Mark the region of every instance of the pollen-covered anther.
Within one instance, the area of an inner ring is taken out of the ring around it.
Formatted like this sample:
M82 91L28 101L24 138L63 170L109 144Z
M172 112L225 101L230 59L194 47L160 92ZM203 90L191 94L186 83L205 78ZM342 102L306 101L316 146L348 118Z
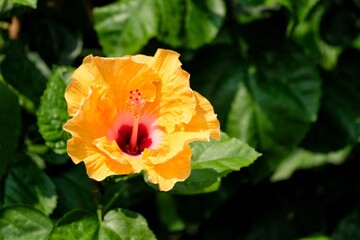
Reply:
M142 114L145 107L147 103L147 101L146 99L141 92L137 89L129 91L129 95L130 95L128 99L129 112L133 114L134 118L137 118Z

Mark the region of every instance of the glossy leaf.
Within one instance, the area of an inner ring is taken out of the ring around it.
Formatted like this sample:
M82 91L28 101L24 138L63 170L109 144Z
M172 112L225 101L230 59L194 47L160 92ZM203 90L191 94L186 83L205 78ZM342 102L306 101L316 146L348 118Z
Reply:
M137 53L148 41L156 35L159 22L157 11L157 0L151 0L145 1L139 0L127 0L123 1L117 1L111 4L101 7L95 8L94 11L95 29L100 42L106 55L109 56L117 56L119 57L124 55Z
M4 208L0 210L0 239L33 240L47 239L48 236L51 231L52 227L52 223L49 218L39 211L34 209L21 206L10 207Z
M221 0L200 0L202 1L195 0L185 1L178 0L174 1L159 1L159 5L161 20L159 33L157 36L158 39L174 47L181 47L195 49L211 42L217 35L224 21L226 12L225 2Z
M67 83L70 81L70 77L73 69L69 67L55 67L50 78L45 91L41 98L41 102L37 112L39 130L45 140L46 144L56 153L61 154L66 153L66 142L69 137L67 133L63 130L63 126L68 119L67 107L66 102L64 98L64 94Z
M0 104L0 113L0 158L0 178L5 172L7 168L8 164L14 160L15 151L18 145L18 142L21 130L21 120L20 107L17 99L15 95L4 83L0 82Z
M57 200L57 196L53 182L49 178L46 174L33 163L29 162L12 166L5 180L4 199L4 205L10 205L21 204L31 206L41 211L46 215L48 215L52 213L56 206Z
M76 239L81 236L84 239L132 239L147 240L156 239L152 231L148 228L146 220L142 216L137 213L121 209L113 209L104 216L103 222L99 222L96 216L83 210L75 210L67 214L61 219L57 223L52 232L50 238L51 240L64 239Z
M113 238L122 239L131 239L135 238L141 240L141 239L146 240L154 240L156 239L152 231L148 227L147 222L145 218L139 214L128 210L120 209L115 209L108 212L104 217L103 223L101 225L99 233L99 239L115 239Z
M188 194L203 193L215 191L220 187L220 179L233 171L238 171L242 168L250 165L261 155L248 145L242 142L237 139L228 137L225 133L221 133L221 141L212 140L209 142L195 142L190 145L193 153L192 158L192 171L189 178L183 182L177 183L171 192L183 194Z
M204 142L196 142L191 145L193 153L192 160L192 169L210 169L216 172L219 176L224 177L230 172L235 171L239 171L242 167L246 167L253 163L261 154L260 154L248 145L246 143L242 142L235 138L230 138L223 132L221 135L221 141L212 140L208 143Z
M226 128L230 136L236 137L248 143L260 151L265 151L277 155L290 150L299 145L305 134L309 128L310 124L316 120L321 94L321 81L317 71L312 64L310 64L305 56L293 49L293 51L285 54L278 52L270 52L262 56L257 63L249 67L248 72L248 81L239 85L237 94L232 104L227 123Z
M70 212L65 215L57 222L52 231L49 240L75 239L80 239L87 240L97 239L98 235L99 225L96 216L84 210L77 209Z

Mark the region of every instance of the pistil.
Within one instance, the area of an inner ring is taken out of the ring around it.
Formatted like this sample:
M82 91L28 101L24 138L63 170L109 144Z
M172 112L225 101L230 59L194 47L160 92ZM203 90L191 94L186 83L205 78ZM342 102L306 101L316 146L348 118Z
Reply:
M137 89L134 91L129 91L130 95L128 100L129 112L132 113L134 119L130 141L128 145L126 145L126 149L129 154L135 155L139 153L138 139L139 125L139 120L145 106L147 102L145 98L143 97L141 92Z
M138 153L139 147L137 145L138 133L139 123L139 119L138 117L134 117L134 121L132 131L130 142L127 146L128 153L133 155Z

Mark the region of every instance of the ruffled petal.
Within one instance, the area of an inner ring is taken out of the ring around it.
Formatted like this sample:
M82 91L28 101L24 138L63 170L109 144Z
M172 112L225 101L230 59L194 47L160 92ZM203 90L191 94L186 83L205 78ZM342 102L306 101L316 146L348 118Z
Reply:
M67 87L65 94L65 98L67 102L69 116L74 116L79 109L82 103L83 99L89 95L90 87L94 84L105 84L105 81L100 73L98 67L94 63L92 55L88 55L90 56L85 57L83 61L82 65L73 72L71 81Z
M164 163L158 164L154 164L150 162L145 163L147 164L145 171L148 175L149 181L155 184L158 184L160 191L168 191L172 189L175 183L183 181L188 178L191 172L191 165L190 161L192 153L189 147L185 146L178 154Z
M99 181L110 175L116 174L115 169L111 169L106 163L108 159L106 155L102 154L93 144L94 140L106 135L106 133L113 123L116 113L116 108L113 103L113 98L109 93L108 88L102 85L95 85L90 88L90 92L89 96L85 97L78 111L72 119L68 120L64 127L64 129L70 133L73 137L67 142L68 150L68 154L75 163L84 162L86 166L87 172L90 177Z
M204 132L212 138L217 139L215 140L220 140L220 124L217 118L217 114L214 113L214 110L210 102L204 97L200 94L194 91L194 93L196 100L196 113L188 124L184 124L182 130L186 132ZM209 141L209 138L205 140Z
M171 158L179 153L184 147L186 145L193 141L209 141L211 137L220 140L220 125L218 121L214 112L213 108L206 98L202 97L198 92L193 92L196 99L196 112L190 122L186 124L182 124L177 126L174 132L168 134L164 134L161 139L159 144L156 149L146 149L143 154L144 158L148 159L155 164L163 163L167 161Z
M154 103L149 106L149 112L155 112L159 115L157 121L158 125L165 128L167 133L170 133L174 131L176 125L189 122L195 113L195 108L196 104L193 92L190 87L189 82L190 75L181 68L181 63L179 60L179 54L173 51L167 50L159 49L151 60L145 57L138 56L135 61L143 61L155 70L161 78L161 85L159 85L158 93Z
M143 167L142 165L141 156L131 156L126 154L121 151L119 147L115 141L110 141L105 137L94 140L94 145L105 155L108 157L106 163L111 170L118 174L122 174L137 173L141 171Z
M73 161L73 162L77 164L83 161L85 163L87 174L90 178L100 181L111 175L115 175L117 173L110 169L106 163L107 159L104 155L100 153L94 146L90 145L83 141L83 139L73 137L72 139L68 140L67 146L69 155Z
M158 74L146 64L140 64L133 61L132 58L110 58L94 57L93 60L96 65L97 65L102 77L106 80L106 82L114 93L116 103L120 112L127 112L127 103L129 96L129 92L138 89L147 102L153 102L157 93L156 90L156 83L160 81L160 78Z

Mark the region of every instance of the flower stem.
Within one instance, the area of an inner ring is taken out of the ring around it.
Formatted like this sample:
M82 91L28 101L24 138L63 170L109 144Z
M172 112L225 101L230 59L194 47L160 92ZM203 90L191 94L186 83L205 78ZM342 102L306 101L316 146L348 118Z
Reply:
M102 221L102 205L98 205L97 212L96 210L97 213L97 217L100 224Z
M111 206L118 198L123 192L127 189L128 185L126 182L121 189L115 193L105 206L103 209L104 212L107 212Z

